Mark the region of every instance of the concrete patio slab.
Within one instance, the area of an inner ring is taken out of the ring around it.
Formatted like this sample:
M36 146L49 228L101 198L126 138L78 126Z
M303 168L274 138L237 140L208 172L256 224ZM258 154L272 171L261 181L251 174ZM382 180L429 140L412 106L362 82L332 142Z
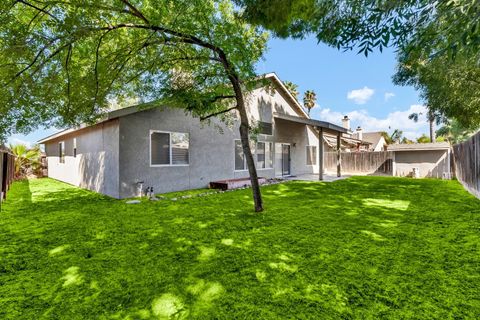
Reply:
M310 181L319 181L319 178L318 174L301 174L303 175L290 176L283 178L286 180L291 180ZM335 176L337 175L325 174L324 174L323 178L325 178L321 181L326 182L333 182L339 180L347 179L348 178L352 176L350 175L343 175L340 177Z

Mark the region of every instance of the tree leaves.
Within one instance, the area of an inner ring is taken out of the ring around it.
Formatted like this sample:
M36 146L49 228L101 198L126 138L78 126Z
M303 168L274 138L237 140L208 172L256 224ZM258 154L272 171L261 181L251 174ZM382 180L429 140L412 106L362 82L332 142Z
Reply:
M253 27L238 19L230 1L178 0L174 1L160 0L119 1L114 3L100 0L82 0L58 1L40 0L33 2L26 0L20 2L6 1L0 4L0 17L2 21L0 28L0 78L2 82L0 89L0 138L12 132L27 132L40 125L72 126L81 123L92 123L108 110L113 100L135 99L148 102L160 99L187 109L200 116L221 110L230 106L228 99L213 99L219 96L231 96L233 92L228 80L228 74L218 56L220 50L227 56L232 68L242 80L255 77L254 65L261 57L266 46L267 34L258 28Z

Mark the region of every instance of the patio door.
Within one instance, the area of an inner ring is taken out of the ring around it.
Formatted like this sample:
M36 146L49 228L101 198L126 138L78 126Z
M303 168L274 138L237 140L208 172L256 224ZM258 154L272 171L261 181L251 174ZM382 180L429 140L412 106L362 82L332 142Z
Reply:
M288 144L282 144L282 175L285 176L290 175L291 173L290 166L291 162L290 145Z

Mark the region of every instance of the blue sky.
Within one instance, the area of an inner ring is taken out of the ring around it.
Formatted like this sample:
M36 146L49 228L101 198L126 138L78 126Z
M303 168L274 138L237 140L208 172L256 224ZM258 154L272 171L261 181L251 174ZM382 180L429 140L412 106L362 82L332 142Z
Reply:
M275 72L282 80L294 82L298 85L301 99L304 91L313 89L317 95L317 105L312 111L312 117L318 119L340 124L343 115L348 115L352 120L351 125L353 129L360 125L365 131L392 131L396 129L403 130L405 135L410 138L414 138L428 132L428 125L423 117L417 124L407 118L412 111L421 112L424 108L415 90L409 87L398 87L392 83L391 78L395 71L395 53L391 50L387 50L382 53L376 52L366 57L362 54L357 55L355 51L343 52L318 43L313 37L302 40L285 40L272 38L269 42L269 49L265 56L265 60L258 63L257 69L258 73ZM9 142L14 143L22 142L32 144L44 137L57 131L55 128L37 130L29 135L14 135L9 138Z

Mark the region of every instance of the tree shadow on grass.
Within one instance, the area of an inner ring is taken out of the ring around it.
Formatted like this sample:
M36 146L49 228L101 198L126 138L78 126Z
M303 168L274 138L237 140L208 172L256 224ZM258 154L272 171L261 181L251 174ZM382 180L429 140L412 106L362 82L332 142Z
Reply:
M453 220L438 213L435 218L448 224L444 229L432 228L428 215L423 213L427 205L432 212L442 205L431 194L420 197L427 189L450 190L446 184L388 179L362 177L327 184L296 182L263 187L266 211L261 214L251 214L250 189L174 201L144 202L133 205L48 180L27 186L34 198L22 204L22 211L9 207L0 229L9 231L1 234L1 249L5 256L0 296L8 296L12 303L0 315L14 315L17 308L25 311L30 318L41 315L52 318L146 318L161 317L194 318L271 318L280 317L355 318L397 315L405 317L413 310L421 316L428 314L429 309L411 298L413 294L429 305L434 306L439 314L446 314L450 308L468 300L475 290L449 291L452 286L438 286L462 280L461 275L443 265L432 264L439 248L444 255L450 254L445 239L440 234L463 234L468 226L447 227ZM461 210L462 204L456 203L455 221L468 218ZM428 292L441 292L432 299ZM473 261L474 257L468 254L465 258ZM473 309L464 306L465 313Z

